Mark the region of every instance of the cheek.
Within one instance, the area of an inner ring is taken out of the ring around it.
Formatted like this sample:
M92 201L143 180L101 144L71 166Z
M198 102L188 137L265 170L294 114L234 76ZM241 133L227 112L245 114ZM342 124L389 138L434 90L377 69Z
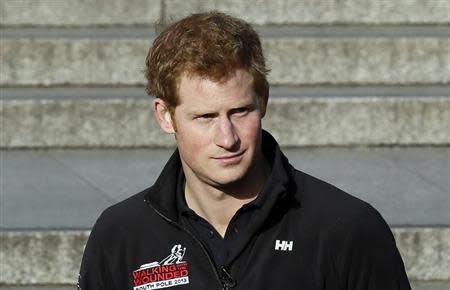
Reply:
M177 142L179 149L184 151L192 157L194 158L202 149L206 147L208 143L208 139L206 135L204 130L198 130L189 126L179 126L176 134Z
M239 134L242 140L240 140L255 145L258 143L260 137L261 129L261 125L260 118L256 116L247 120L243 123L235 127L239 128Z

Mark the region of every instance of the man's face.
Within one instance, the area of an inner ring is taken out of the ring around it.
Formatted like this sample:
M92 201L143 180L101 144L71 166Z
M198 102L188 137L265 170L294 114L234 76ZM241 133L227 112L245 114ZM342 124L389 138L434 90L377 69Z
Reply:
M261 109L265 109L254 92L251 74L244 70L236 70L235 74L227 80L220 83L196 76L182 75L179 85L179 104L175 109L172 121L176 127L175 135L182 162L184 172L187 178L192 178L197 181L216 187L221 187L246 181L249 177L248 173L259 164L262 157L260 149L261 145Z

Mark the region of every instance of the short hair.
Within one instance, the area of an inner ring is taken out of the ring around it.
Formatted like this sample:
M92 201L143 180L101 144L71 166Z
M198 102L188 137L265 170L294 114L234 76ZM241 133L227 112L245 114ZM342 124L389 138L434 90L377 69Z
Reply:
M183 73L200 76L216 82L225 81L238 69L246 69L253 78L253 85L255 93L267 103L269 92L269 86L266 76L269 71L266 67L260 39L257 33L247 22L219 12L210 12L193 14L170 25L161 32L154 41L147 55L145 74L147 81L146 89L147 93L163 100L169 106L169 110L173 109L179 104L178 91L179 81Z

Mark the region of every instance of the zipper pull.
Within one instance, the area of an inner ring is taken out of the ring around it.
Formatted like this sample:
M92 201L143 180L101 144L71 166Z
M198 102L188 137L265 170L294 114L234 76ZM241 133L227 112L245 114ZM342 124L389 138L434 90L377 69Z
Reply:
M221 267L221 281L223 286L223 290L227 290L236 286L236 282L228 272L225 268L226 267Z

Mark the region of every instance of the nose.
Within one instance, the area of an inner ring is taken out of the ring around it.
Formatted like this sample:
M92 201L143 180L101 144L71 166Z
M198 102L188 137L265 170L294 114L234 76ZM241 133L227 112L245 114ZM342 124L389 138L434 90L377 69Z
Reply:
M216 145L227 150L232 150L238 143L239 139L234 127L233 123L231 121L228 117L219 117L216 129L215 136L215 141Z

